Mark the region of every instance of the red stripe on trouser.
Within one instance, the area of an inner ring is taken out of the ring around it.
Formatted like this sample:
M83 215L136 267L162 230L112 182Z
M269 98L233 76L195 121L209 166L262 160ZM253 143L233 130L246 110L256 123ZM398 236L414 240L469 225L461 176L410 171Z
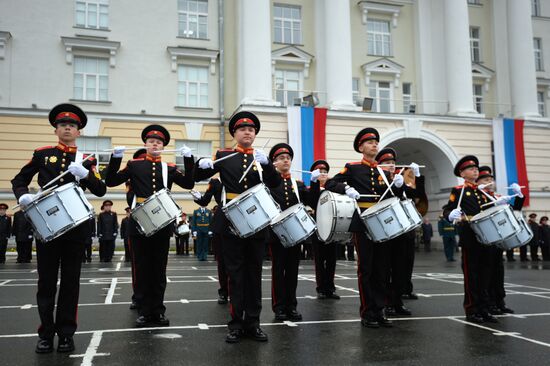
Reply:
M230 304L229 309L232 320L235 316L235 313L234 308L232 302L231 287L231 278L229 274L227 274L227 279L228 295L230 299Z
M462 257L464 269L463 268L464 280L464 285L465 295L467 299L467 303L463 305L466 312L467 313L468 313L468 309L472 306L472 302L470 290L469 285L469 277L468 275L469 273L467 257L467 250L466 250L463 245L462 252Z
M354 245L356 249L358 254L357 257L357 265L358 269L357 271L358 277L358 281L360 296L360 300L361 304L360 309L360 316L363 317L363 313L367 313L368 307L363 288L362 283L361 265L360 260L361 257L359 247L358 233L353 233L352 236L354 243Z

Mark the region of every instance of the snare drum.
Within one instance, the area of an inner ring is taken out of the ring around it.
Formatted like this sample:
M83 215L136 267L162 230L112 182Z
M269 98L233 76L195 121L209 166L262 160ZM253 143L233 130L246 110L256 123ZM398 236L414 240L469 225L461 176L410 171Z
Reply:
M510 250L524 245L528 243L533 237L533 233L529 225L525 220L521 211L514 211L514 214L520 225L521 229L509 238L497 243L496 246L504 250Z
M307 212L303 204L299 203L285 210L272 221L271 226L272 230L278 237L283 247L288 248L293 246L305 240L314 233L316 226L315 222Z
M410 221L410 225L409 228L407 228L405 232L408 232L413 230L420 226L422 223L422 217L416 208L414 201L410 199L405 199L407 200L401 200L400 202L409 217Z
M385 242L403 234L412 229L411 226L411 220L408 213L397 197L393 197L382 201L369 208L362 213L361 217L367 229L368 236L375 242Z
M139 231L148 238L171 223L176 220L179 215L181 215L181 210L172 198L168 189L164 188L151 196L141 204L135 207L131 213L131 217L137 222Z
M320 240L326 243L335 242L339 242L348 243L351 239L351 234L349 230L352 218L358 207L356 201L348 196L324 190L321 194L317 206L316 214L317 224L317 235Z
M470 226L475 233L479 241L483 244L491 245L505 240L511 237L517 232L521 230L520 224L514 215L513 211L509 205L503 205L501 206L494 206L479 213L470 220Z
M31 223L35 234L39 240L46 242L50 241L60 236L73 228L90 219L94 216L93 208L85 197L83 190L79 187L77 183L73 182L61 186L32 202L23 209L24 213Z
M177 231L178 235L182 236L190 233L190 229L188 224L182 224L178 226Z
M281 212L280 207L273 199L267 187L262 182L240 194L222 207L222 210L232 225L237 235L242 238L248 237L257 233L269 225L273 219L277 217Z

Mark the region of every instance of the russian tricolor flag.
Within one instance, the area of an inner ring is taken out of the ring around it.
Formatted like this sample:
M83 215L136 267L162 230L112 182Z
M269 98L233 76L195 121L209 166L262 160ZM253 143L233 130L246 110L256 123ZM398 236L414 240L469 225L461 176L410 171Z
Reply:
M294 155L292 169L308 171L315 160L322 159L326 159L326 129L327 109L310 107L291 106L287 108L289 145L294 149ZM304 181L306 187L310 182L310 174L292 171L293 176Z
M495 161L494 171L496 183L496 191L501 194L514 194L511 190L505 189L513 183L517 183L521 186L526 186L521 190L525 197L524 207L529 205L529 193L528 180L524 148L524 133L523 135L524 120L504 119L493 119L493 129L494 163Z

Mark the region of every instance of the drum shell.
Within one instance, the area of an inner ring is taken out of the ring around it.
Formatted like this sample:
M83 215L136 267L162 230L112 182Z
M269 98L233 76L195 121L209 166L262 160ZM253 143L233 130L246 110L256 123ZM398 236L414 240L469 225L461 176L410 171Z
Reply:
M279 239L282 245L286 248L296 245L305 240L314 233L317 227L315 222L307 212L303 204L300 203L290 207L284 211L273 220L271 224L272 229Z
M59 187L51 192L26 206L23 211L33 226L34 232L37 238L44 242L51 241L84 222L90 219L94 216L94 211L92 206L87 200L83 191L77 183L73 182Z
M325 190L321 194L318 202L316 211L317 229L317 235L320 240L325 243L338 242L348 243L351 239L351 234L349 228L354 214L358 209L356 201L345 195L339 194Z
M138 230L147 237L150 237L177 219L177 217L181 214L181 210L170 195L169 190L165 189L162 189L151 196L144 202L132 210L131 215L132 219L136 222Z
M411 222L406 210L405 210L397 197L392 197L392 198L379 202L362 213L361 217L367 229L367 235L375 242L385 242L405 233L406 231L411 229Z
M494 206L474 216L470 221L470 226L475 233L480 243L488 245L494 245L495 243L503 241L513 236L518 231L521 229L520 224L514 214L510 206Z
M239 237L244 238L254 235L266 227L270 225L271 221L281 213L280 206L275 202L266 186L262 182L239 195L226 205L222 207L222 210L231 224L236 233Z
M410 199L399 201L405 210L410 220L410 225L406 230L406 232L412 231L418 227L422 224L422 217L419 212L416 208L414 201Z
M530 227L525 220L521 212L514 212L515 216L520 224L521 229L509 238L495 244L500 248L504 250L510 250L515 248L520 247L530 242L533 237L533 233Z

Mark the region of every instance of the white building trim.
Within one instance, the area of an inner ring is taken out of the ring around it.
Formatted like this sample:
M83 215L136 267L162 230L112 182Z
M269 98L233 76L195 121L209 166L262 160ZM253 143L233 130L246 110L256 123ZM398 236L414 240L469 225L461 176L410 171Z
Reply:
M361 66L365 76L365 85L368 86L370 82L371 75L375 74L382 75L390 75L394 77L393 83L395 88L399 87L400 83L400 77L404 67L401 65L386 58L383 58L367 63L366 63Z
M5 58L6 49L8 44L8 43L12 37L10 32L4 31L0 31L0 60Z
M276 50L272 51L272 73L274 76L276 68L280 68L279 66L284 64L297 65L301 65L303 68L303 76L308 79L309 75L309 70L313 55L310 54L294 46L289 46Z
M219 52L216 50L211 50L198 48L180 47L167 47L167 51L168 51L171 57L171 68L172 72L177 72L177 66L179 59L194 59L205 60L209 62L210 68L210 72L213 76L216 72L216 64Z
M472 77L474 81L477 81L482 80L484 85L484 91L488 93L491 80L495 73L494 71L478 63L472 63Z
M121 44L122 43L94 37L63 37L62 35L61 39L65 47L66 55L66 64L72 64L74 51L77 50L107 53L109 56L110 65L113 69L116 64L116 54Z
M549 99L550 97L550 79L541 78L537 78L537 86L546 88L547 96Z
M362 12L362 22L365 26L367 24L368 14L370 13L388 15L392 17L392 24L393 28L396 28L398 23L398 18L400 14L400 9L402 5L397 5L400 3L395 1L396 5L386 3L382 3L366 1L360 1L358 4Z

